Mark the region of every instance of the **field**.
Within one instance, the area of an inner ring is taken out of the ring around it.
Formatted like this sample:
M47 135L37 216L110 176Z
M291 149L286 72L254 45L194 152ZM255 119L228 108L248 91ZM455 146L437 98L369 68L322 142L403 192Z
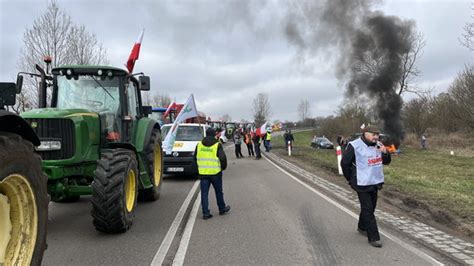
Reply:
M385 179L385 195L403 196L403 203L417 207L422 207L430 209L430 213L438 213L454 215L457 219L467 223L471 227L474 222L474 157L470 155L451 155L446 149L440 150L423 150L409 146L401 145L401 154L392 156L392 164L384 167ZM337 167L335 150L323 150L310 148L310 143L314 135L312 131L294 133L295 140L292 160L297 160L315 167L321 168L333 174L337 174ZM285 157L283 137L275 137L273 143L276 152ZM449 217L445 222L453 221Z

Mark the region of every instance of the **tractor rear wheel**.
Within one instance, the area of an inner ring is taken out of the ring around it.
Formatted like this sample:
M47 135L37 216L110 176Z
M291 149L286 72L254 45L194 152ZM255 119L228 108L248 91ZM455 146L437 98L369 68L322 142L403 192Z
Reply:
M163 155L161 141L161 135L159 129L153 129L150 140L145 149L146 155L146 161L150 178L153 185L152 187L146 189L140 190L139 195L140 200L147 201L155 201L159 199L160 195L162 179L163 161Z
M134 152L126 149L117 148L119 149L106 150L102 152L101 158L97 163L97 167L94 180L92 184L92 211L91 213L96 230L107 233L117 233L124 232L130 228L133 222L135 209L137 201L138 187L138 178L139 174L136 157Z
M40 157L34 153L34 147L32 143L22 138L16 134L0 132L0 265L40 265L46 248L46 230L48 215L47 177L42 172Z

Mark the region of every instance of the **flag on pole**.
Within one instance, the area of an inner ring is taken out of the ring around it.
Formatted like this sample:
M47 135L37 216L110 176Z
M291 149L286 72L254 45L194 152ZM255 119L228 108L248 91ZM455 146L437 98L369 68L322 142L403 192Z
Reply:
M168 114L169 116L169 114L173 108L176 108L176 103L173 101L167 108L167 109L164 114L163 117L164 119Z
M176 118L173 124L167 134L164 140L163 145L163 149L166 153L167 154L171 154L174 144L176 138L177 130L179 126L179 124L186 120L190 118L196 117L198 116L198 112L195 103L194 98L192 93L184 105L182 109Z
M140 49L144 33L144 29L143 29L140 34L132 49L129 57L126 63L126 66L130 74L131 73L132 73L135 63L136 60L138 60L139 56Z

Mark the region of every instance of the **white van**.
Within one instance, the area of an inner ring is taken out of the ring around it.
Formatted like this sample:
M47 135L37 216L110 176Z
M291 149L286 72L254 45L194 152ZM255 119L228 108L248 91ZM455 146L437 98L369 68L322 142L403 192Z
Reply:
M173 149L171 154L164 154L164 174L174 174L197 175L197 166L194 162L194 154L197 144L205 137L206 131L210 126L203 124L197 124L185 123L179 125ZM166 136L172 125L173 124L166 124L161 127L163 141Z

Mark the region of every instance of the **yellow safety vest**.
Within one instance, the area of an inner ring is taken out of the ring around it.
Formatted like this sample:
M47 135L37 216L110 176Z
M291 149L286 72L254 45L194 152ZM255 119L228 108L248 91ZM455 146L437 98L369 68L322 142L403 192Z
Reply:
M267 133L267 138L266 139L267 141L271 141L272 135L271 137L271 133Z
M215 175L221 172L221 168L220 161L217 155L218 148L219 142L210 147L203 145L202 142L199 142L197 148L197 153L196 155L199 175Z

